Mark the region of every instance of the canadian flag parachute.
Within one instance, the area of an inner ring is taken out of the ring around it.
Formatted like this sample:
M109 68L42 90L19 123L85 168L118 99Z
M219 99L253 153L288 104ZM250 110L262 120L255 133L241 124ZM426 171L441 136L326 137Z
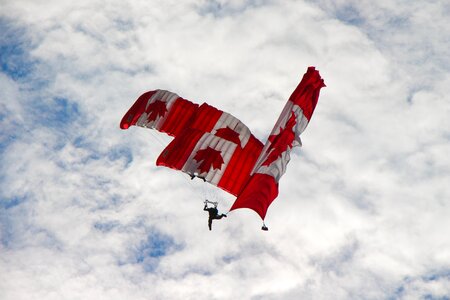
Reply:
M192 176L197 176L237 197L230 209L247 208L254 210L264 220L268 208L278 194L278 182L285 172L293 147L301 145L300 134L304 131L310 120L317 103L320 91L325 85L318 71L310 66L299 84L290 97L265 144L258 140L245 124L230 114L204 103L199 105L182 98L172 92L161 90L147 92L140 96L122 119L119 127L126 129L133 125L155 129L174 137L173 141L164 149L158 158L156 164L184 172Z

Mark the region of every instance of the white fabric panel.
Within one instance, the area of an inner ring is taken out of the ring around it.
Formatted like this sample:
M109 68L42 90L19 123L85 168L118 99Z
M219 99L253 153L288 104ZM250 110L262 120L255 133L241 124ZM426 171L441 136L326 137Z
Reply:
M226 169L237 147L238 146L234 143L226 140L222 138L216 136L210 133L204 133L204 135L200 138L186 162L182 169L185 173L193 174L195 173L200 176L204 177L209 182L215 185L217 185ZM224 163L222 164L221 169L215 169L211 167L208 172L199 173L198 169L201 163L202 162L197 162L194 158L199 150L208 149L206 148L210 147L221 152L221 155Z
M277 135L285 128L286 124L291 117L293 112L296 118L296 123L293 129L295 133L295 139L292 148L288 147L286 151L282 153L280 157L267 166L262 166L270 154L269 150L272 143L268 139L256 163L252 174L257 173L265 174L273 176L277 182L286 171L287 165L290 160L290 152L294 146L301 146L300 134L304 131L308 124L308 119L303 114L303 110L297 105L290 101L288 101L284 108L271 133L271 135Z
M223 112L221 116L215 125L212 131L214 135L219 129L228 127L233 130L239 134L239 138L241 143L240 147L243 148L245 147L249 140L251 135L249 128L238 119L228 113L224 112Z
M275 178L276 182L280 181L279 180L286 171L288 162L290 161L290 153L291 149L288 149L288 150L282 153L280 158L279 158L273 162L268 166L260 166L257 171L256 173L265 174L272 176Z

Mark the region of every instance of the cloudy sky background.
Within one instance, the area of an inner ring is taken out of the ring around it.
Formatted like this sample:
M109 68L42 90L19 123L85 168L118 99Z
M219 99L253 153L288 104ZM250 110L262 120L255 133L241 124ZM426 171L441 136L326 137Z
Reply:
M204 0L174 1L60 1L0 0L0 298L5 300L42 299L450 299L450 40L450 4L446 1L325 1ZM264 142L289 96L309 66L316 66L326 83L310 124L302 136L303 147L294 150L288 169L280 184L280 194L267 213L268 232L260 231L261 219L251 210L232 211L227 219L214 222L212 233L207 230L207 215L202 209L204 197L220 201L219 209L226 212L234 197L173 170L155 167L155 159L171 138L142 128L119 129L120 119L140 93L162 87L199 104L205 101L240 118Z

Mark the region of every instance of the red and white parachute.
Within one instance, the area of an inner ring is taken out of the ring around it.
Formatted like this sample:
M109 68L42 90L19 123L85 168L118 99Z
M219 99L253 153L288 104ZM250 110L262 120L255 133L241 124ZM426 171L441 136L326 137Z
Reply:
M162 90L149 91L140 96L122 119L119 127L126 129L133 125L155 129L174 137L173 141L163 150L155 163L159 166L164 166L204 178L208 182L238 197L229 210L248 208L254 210L264 220L268 208L278 194L278 182L285 172L292 148L301 145L300 136L308 124L317 103L320 91L325 85L318 71L310 66L299 84L290 97L272 131L265 145L254 136L246 125L232 115L217 109L205 103L198 105L180 97L174 93Z

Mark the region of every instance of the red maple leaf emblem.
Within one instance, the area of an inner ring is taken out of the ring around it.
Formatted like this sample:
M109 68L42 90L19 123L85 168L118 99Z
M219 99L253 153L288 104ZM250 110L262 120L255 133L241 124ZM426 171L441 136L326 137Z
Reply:
M223 163L224 163L223 159L221 155L221 151L217 150L214 149L208 146L206 149L198 150L194 158L197 162L201 162L198 168L200 172L200 173L207 172L211 169L211 167L214 169L221 169Z
M227 126L226 128L221 128L216 131L215 135L219 137L223 138L234 143L238 145L240 145L239 133L238 133Z
M167 111L166 104L165 102L158 100L156 100L148 106L146 112L148 115L147 119L148 119L149 122L154 121L159 117L164 117Z
M266 166L269 165L280 157L288 148L288 147L293 148L293 143L295 139L295 134L293 129L296 124L296 118L293 112L290 118L287 122L285 128L281 130L279 134L270 136L268 140L272 143L267 152L271 153L262 165Z

